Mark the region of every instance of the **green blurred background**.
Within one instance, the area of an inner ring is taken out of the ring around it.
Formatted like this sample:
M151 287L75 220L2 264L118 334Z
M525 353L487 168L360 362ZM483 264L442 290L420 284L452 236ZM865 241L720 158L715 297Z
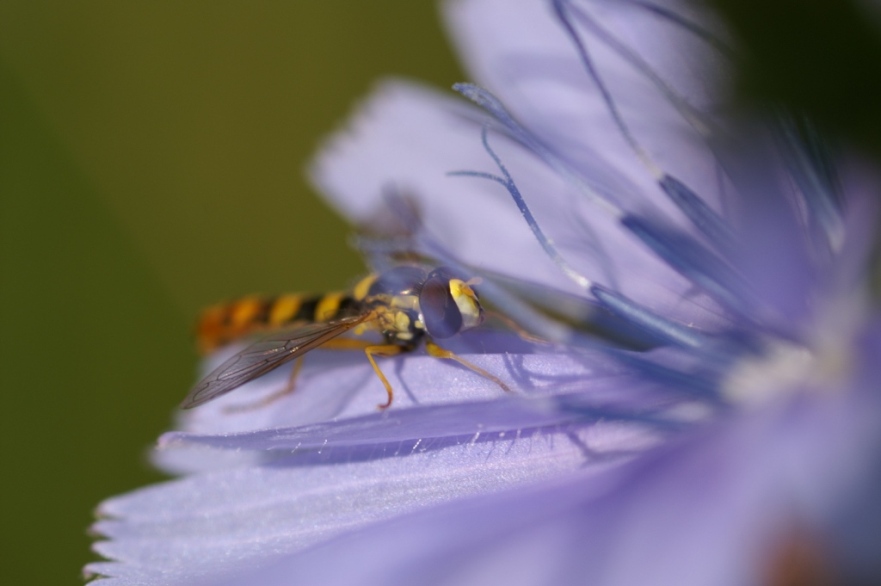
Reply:
M151 2L3 0L0 4L0 361L2 379L3 544L2 583L37 584L79 583L79 568L92 557L86 532L94 506L104 498L160 479L143 458L192 381L197 358L191 347L190 326L200 306L244 293L328 289L343 285L363 269L359 257L346 246L347 228L304 183L302 169L320 138L338 125L376 78L391 74L420 78L444 87L463 79L441 30L434 3L399 0L299 2L164 1ZM772 99L792 103L876 154L881 153L881 17L864 3L834 0L716 0L744 45L739 89L748 99Z
M0 336L2 363L2 500L4 514L2 584L78 584L81 565L93 558L86 533L95 505L104 498L161 478L146 465L144 451L169 424L173 410L193 380L196 359L189 330L200 306L248 292L327 289L343 286L364 269L359 257L346 245L347 227L305 183L302 169L322 136L335 128L379 76L394 74L422 78L445 88L462 78L442 32L433 3L392 0L368 2L151 2L6 0L0 4L0 166L2 285Z

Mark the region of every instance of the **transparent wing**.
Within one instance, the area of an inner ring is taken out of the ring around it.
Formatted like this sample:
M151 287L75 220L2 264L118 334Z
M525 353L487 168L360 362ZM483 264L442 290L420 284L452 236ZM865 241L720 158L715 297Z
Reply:
M315 323L275 333L261 339L225 361L195 385L181 405L183 409L193 408L216 398L260 376L346 332L355 326L372 318L372 312L361 315L344 318L328 322Z

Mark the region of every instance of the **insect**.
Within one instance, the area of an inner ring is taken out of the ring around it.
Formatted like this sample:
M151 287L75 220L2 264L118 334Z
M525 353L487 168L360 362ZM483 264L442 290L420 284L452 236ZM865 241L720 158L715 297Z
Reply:
M403 265L364 278L349 292L335 292L320 296L285 295L275 298L249 297L230 304L216 306L205 311L197 327L200 350L207 352L227 343L260 332L268 334L224 362L195 385L181 405L185 410L201 405L269 372L290 361L297 359L288 387L281 394L291 391L303 355L316 348L362 350L387 391L387 402L377 405L381 409L389 408L395 396L392 387L376 363L374 356L393 356L415 350L424 341L428 355L452 360L497 384L507 392L509 388L495 376L436 344L434 339L445 339L482 324L484 311L470 281L465 281L446 268L427 269L416 265ZM382 341L340 336L351 331L356 337L373 330L381 335Z

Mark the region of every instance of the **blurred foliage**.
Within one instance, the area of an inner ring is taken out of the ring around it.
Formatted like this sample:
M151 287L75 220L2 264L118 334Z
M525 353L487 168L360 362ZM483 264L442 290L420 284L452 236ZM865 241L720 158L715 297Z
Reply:
M859 148L876 161L881 160L881 23L881 3L876 0L708 0L716 7L731 31L739 48L736 87L741 101L750 105L784 104L812 121L818 128ZM881 251L876 238L872 286L875 297L881 297Z
M348 228L306 185L302 169L324 135L336 128L378 77L394 74L423 79L445 88L461 78L432 4L387 0L372 2L229 2L187 1L134 3L93 0L76 2L8 0L0 4L0 177L2 277L0 284L0 362L5 400L0 448L7 470L3 484L4 517L2 583L37 584L78 583L79 568L92 557L86 532L95 506L104 498L161 479L144 460L146 450L171 421L172 412L191 384L197 362L190 341L190 324L201 306L246 293L328 289L344 286L364 269L359 257L346 244Z
M881 4L873 0L710 0L724 17L741 48L738 85L742 98L752 102L787 104L813 119L817 123L881 156L881 12Z

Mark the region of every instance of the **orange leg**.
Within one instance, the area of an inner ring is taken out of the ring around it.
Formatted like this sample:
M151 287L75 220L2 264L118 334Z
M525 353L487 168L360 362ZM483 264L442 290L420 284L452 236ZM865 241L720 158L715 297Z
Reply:
M485 370L469 362L450 351L444 349L431 341L426 341L426 350L429 355L438 358L453 360L466 368L490 380L495 383L507 392L511 392L510 388L498 378Z
M248 411L263 407L293 392L295 387L296 379L303 365L303 356L299 356L295 361L289 377L288 382L283 388L257 401L240 405L229 406L224 409L224 413L234 413Z
M404 347L394 344L377 344L368 340L348 338L338 338L329 341L321 346L321 350L363 350L376 374L385 387L387 393L388 399L386 403L377 405L379 409L387 409L392 403L394 394L392 387L383 373L377 364L373 356L394 356L407 351Z
M376 374L380 379L387 391L388 399L386 403L377 405L379 409L383 410L391 406L394 394L391 386L387 379L375 362L373 355L386 356L394 356L406 351L404 347L393 344L388 344L384 345L372 345L363 349Z
M372 356L394 356L408 351L405 347L393 344L377 345L365 340L340 338L331 341L321 347L323 349L342 349L346 350L363 349L375 372L387 391L388 399L386 403L377 405L379 409L385 409L392 405L394 395L392 387ZM442 348L432 341L426 341L426 350L429 355L438 358L453 360L473 372L495 383L506 392L511 392L510 388L496 376L458 356L452 352Z

